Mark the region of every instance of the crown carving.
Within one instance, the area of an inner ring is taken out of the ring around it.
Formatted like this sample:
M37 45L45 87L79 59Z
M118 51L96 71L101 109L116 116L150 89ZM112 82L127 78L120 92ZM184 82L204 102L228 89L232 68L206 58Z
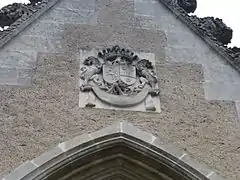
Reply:
M130 63L134 62L132 61L137 61L139 59L137 55L136 55L131 51L128 49L126 49L122 48L122 49L117 45L110 48L105 49L98 53L98 57L103 59L105 61L113 61L117 58L115 57L119 57L123 58Z

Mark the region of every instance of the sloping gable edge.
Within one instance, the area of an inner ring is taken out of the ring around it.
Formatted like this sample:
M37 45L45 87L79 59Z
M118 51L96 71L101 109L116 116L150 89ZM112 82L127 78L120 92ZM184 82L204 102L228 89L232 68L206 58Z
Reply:
M202 39L206 42L207 46L208 45L219 54L233 67L239 72L240 72L240 65L229 51L227 47L224 46L219 42L211 34L207 34L199 27L195 24L193 19L173 0L158 0L161 4L165 5L165 7L169 10L180 20L184 23L196 34ZM37 19L52 7L60 0L46 0L41 2L41 4L37 7L38 9L33 13L28 16L23 16L20 18L15 22L6 30L1 33L0 38L0 48L1 48L15 37Z
M188 14L179 6L172 0L157 0L161 3L169 10L180 20L184 23L196 34L203 40L214 50L218 53L233 67L239 72L240 72L240 64L238 64L234 58L232 58L228 52L228 48L224 46L219 42L217 41L215 37L214 37L210 34L206 34L201 28L197 26Z
M35 6L39 9L35 10L34 8L34 13L31 14L27 16L23 16L20 18L10 26L7 30L3 31L0 35L0 48L1 48L15 37L21 32L24 30L31 24L36 20L42 15L55 5L59 0L45 0L44 2L43 0L39 6Z

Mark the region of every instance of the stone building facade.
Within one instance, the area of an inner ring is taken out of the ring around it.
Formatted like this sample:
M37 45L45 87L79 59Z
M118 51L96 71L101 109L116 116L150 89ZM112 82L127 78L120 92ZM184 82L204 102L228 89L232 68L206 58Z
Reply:
M103 134L115 136L119 131L128 137L133 134L134 139L142 139L148 147L153 144L171 154L166 156L176 164L180 164L182 176L186 173L182 169L187 168L188 172L196 175L195 179L219 179L236 180L240 179L240 125L239 121L240 107L240 74L227 60L225 56L209 45L206 41L190 28L174 10L168 9L169 1L143 0L52 0L44 11L34 17L19 33L14 35L0 50L0 95L1 99L0 118L0 177L4 177L2 180L31 178L25 175L37 169L39 165L37 161L30 160L39 157L44 160L45 156L39 156L53 148L48 155L49 160L59 156L64 157L63 142L72 142L76 146L90 139L75 142L73 138L80 135L92 133L107 127L115 127L114 131L105 130ZM140 56L153 60L157 75L159 91L159 112L155 113L151 112L109 108L80 107L81 102L85 101L81 96L79 85L80 71L80 63L84 53L90 54L94 51L98 51L116 45L132 50ZM126 133L119 130L121 123L128 124ZM163 178L173 179L178 176L168 177ZM112 179L125 179L120 176ZM186 175L185 179L192 178ZM21 166L25 161L29 162ZM149 135L150 139L145 138Z

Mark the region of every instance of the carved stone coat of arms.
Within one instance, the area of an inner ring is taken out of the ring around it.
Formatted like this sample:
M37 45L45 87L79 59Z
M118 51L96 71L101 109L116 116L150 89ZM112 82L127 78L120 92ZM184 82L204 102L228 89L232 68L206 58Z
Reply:
M149 60L140 58L128 49L122 49L118 46L113 46L115 47L105 49L98 53L97 57L91 56L84 59L82 63L84 66L80 70L80 78L82 79L82 83L80 87L81 92L92 91L95 95L99 99L105 103L118 107L128 107L135 106L140 103L147 101L146 106L146 110L155 112L156 108L151 98L159 95L159 90L157 84L157 79L155 70L152 64Z

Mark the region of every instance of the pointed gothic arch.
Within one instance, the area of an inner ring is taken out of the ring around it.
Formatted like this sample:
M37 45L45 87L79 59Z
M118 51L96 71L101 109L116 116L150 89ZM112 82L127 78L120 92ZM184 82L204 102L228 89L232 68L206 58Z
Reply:
M79 136L60 144L51 150L32 160L27 162L18 168L2 180L57 180L55 179L64 180L122 180L120 179L129 180L190 180L219 180L224 179L215 172L208 168L206 165L200 164L191 159L188 154L169 144L162 144L160 139L148 133L142 131L138 129L131 124L125 121L121 121L109 127L93 133Z

